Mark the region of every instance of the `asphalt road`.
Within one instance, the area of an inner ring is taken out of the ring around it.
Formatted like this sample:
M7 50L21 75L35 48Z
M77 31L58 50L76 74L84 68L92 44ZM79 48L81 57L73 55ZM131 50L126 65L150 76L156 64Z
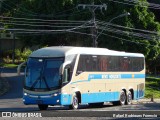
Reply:
M76 110L69 110L68 107L60 106L54 106L53 108L51 105L47 111L41 111L39 110L37 105L24 105L22 101L23 86L23 82L24 76L22 72L21 75L22 76L17 76L16 71L15 69L1 69L2 72L1 77L7 79L10 85L10 87L9 92L2 96L0 96L0 112L19 112L36 113L40 113L43 115L41 116L52 117L113 117L113 115L120 115L127 114L132 115L130 114L139 115L147 114L151 115L154 114L159 116L160 114L160 102L150 103L152 102L143 102L133 101L135 102L131 105L119 106L114 106L110 103L105 103L105 105L101 108L89 108L88 105L81 105L80 109L75 111Z

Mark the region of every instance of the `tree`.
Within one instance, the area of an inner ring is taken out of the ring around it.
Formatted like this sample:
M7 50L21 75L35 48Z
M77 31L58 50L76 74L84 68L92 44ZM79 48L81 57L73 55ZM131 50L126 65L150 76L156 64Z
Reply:
M90 11L86 9L84 10L75 8L79 4L90 4L91 0L85 1L87 0L60 0L56 1L50 0L17 0L9 1L11 0L6 0L5 4L12 6L6 11L4 11L4 15L18 17L22 18L39 19L44 19L49 20L47 19L58 20L76 20L74 21L81 20L86 21L91 20L92 16ZM158 35L148 33L131 29L122 28L109 25L107 25L103 33L107 35L100 35L98 39L98 43L99 47L103 47L111 49L132 52L138 52L143 53L146 57L148 62L154 59L160 54L159 48L159 44L160 46ZM108 22L113 18L117 16L126 12L130 12L132 15L124 17L117 19L115 19L112 23L123 26L151 31L160 31L160 23L156 22L155 15L146 7L141 7L140 3L134 4L136 5L131 6L124 4L117 3L112 1L100 0L94 0L96 4L100 4L107 3L107 11L96 10L96 17L97 21L98 32L101 32L104 26L101 21ZM27 46L37 45L42 46L46 45L51 46L57 45L88 46L92 46L92 36L90 35L79 34L63 32L59 33L55 33L51 33L29 34L17 34L20 39L24 40L24 45ZM48 30L55 29L59 28L52 28L44 26L39 27L27 26L22 26L12 25L13 28L38 29L36 30L43 29ZM91 28L78 30L78 32L82 32L88 34L90 34L91 29ZM124 2L124 0L119 0L119 2ZM39 25L39 23L34 23L35 25ZM147 0L140 0L143 1ZM29 21L24 21L27 22Z

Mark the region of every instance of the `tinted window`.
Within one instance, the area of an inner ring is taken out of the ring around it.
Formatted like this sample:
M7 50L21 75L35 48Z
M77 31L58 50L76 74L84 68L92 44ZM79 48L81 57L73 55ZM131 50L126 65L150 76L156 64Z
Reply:
M126 56L128 57L120 56L111 56L95 55L81 55L79 59L78 67L77 71L79 72L90 71L102 71L106 72L104 71L113 72L118 72L118 71L120 72L133 71L131 72L135 71L137 72L143 70L144 68L144 58L140 57L130 57Z

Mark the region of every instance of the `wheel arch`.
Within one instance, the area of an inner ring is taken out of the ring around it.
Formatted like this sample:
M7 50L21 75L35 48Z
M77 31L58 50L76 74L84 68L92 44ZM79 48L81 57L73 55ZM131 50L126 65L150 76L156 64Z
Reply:
M127 91L126 88L122 88L122 91L126 92L125 93L125 95L127 95Z
M76 94L78 98L78 102L81 103L81 92L80 91L76 91L75 94Z
M128 90L131 92L132 96L132 100L134 100L134 90L135 89L131 88Z

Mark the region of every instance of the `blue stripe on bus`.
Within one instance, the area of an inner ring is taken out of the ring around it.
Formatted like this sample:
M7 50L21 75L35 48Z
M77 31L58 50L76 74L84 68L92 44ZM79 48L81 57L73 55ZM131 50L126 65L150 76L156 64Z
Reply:
M119 100L119 92L100 92L98 93L86 93L82 94L81 99L82 104L87 103L91 103L102 102L117 101Z
M131 74L121 74L121 77L122 79L133 78L133 75Z
M104 102L105 102L119 101L119 98L120 92L100 92L98 93L83 93L81 97L81 102L82 104L89 103ZM139 99L144 97L144 91L140 90L142 91L134 91L134 100Z
M134 78L145 78L145 74L136 74L135 73Z
M88 79L89 80L81 80L73 82L70 83L73 84L80 82L88 82L92 80L107 79L114 79L112 80L119 79L129 79L133 78L134 79L141 78L145 78L145 74L89 74Z
M41 104L38 102L42 102L43 104L52 105L71 105L72 101L72 95L68 94L59 94L58 96L54 96L49 98L32 98L28 96L23 96L24 102L24 104ZM89 103L103 102L107 102L118 101L119 99L120 92L116 92L118 91L114 92L104 92L88 93L82 93L81 96L81 102L82 104ZM134 91L134 99L138 99L144 97L144 91L142 90L138 91Z

